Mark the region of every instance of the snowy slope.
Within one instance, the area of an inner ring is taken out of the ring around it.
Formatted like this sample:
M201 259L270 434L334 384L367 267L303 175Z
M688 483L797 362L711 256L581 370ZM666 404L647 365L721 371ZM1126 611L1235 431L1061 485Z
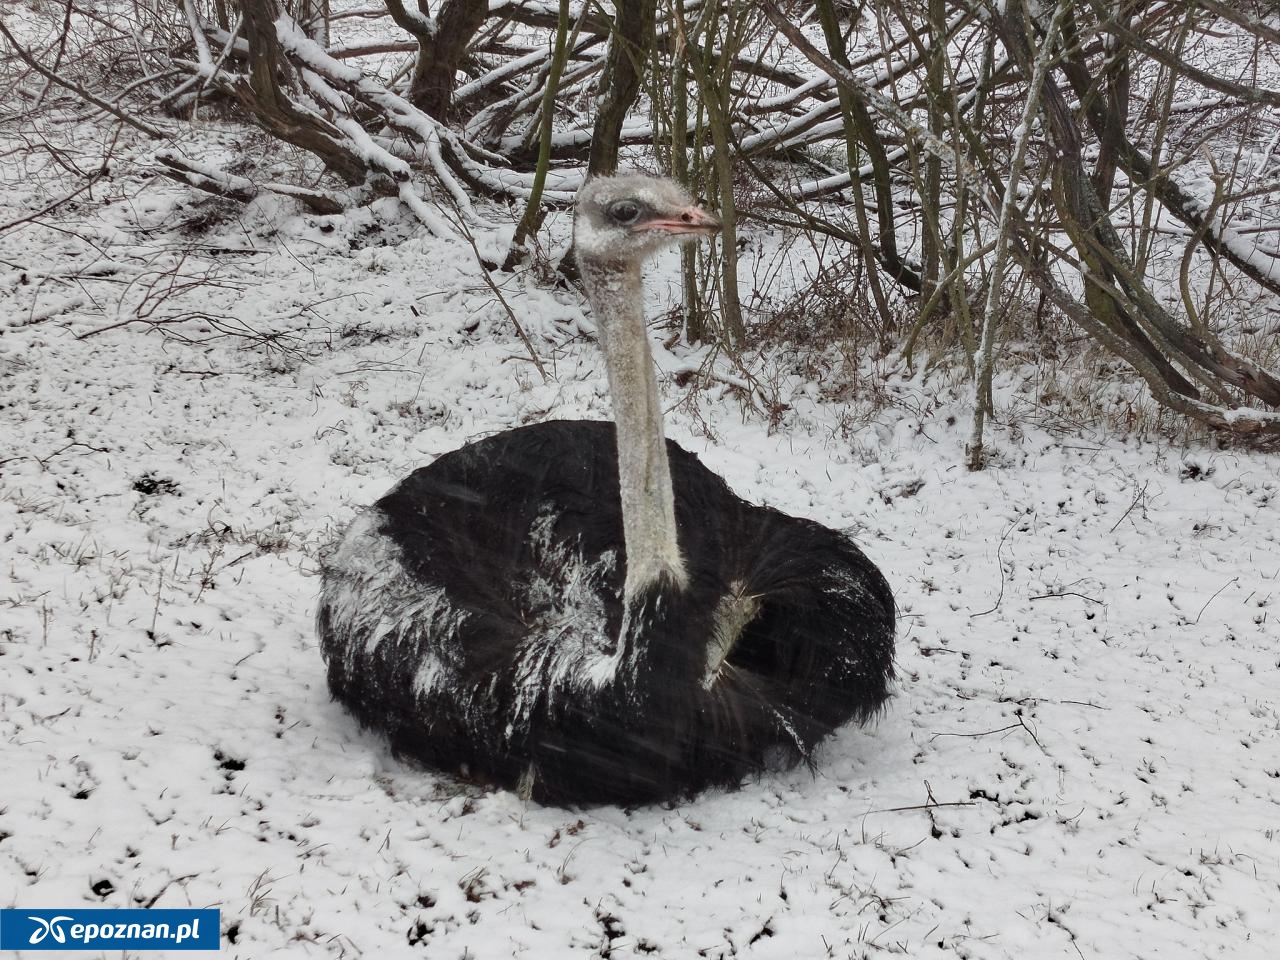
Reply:
M345 221L298 217L266 203L199 234L171 229L197 212L189 195L136 184L75 213L70 233L33 224L0 237L0 907L219 907L225 957L697 957L1264 958L1280 932L1280 623L1280 482L1273 457L1053 436L1033 428L994 435L997 464L975 475L961 467L966 412L932 382L895 379L876 422L849 430L846 408L811 401L800 383L784 382L791 411L773 433L727 389L707 389L691 400L665 376L671 436L697 452L743 496L853 531L892 582L901 606L898 694L880 722L830 740L815 774L800 770L670 808L550 810L402 765L328 700L312 627L318 551L353 514L411 468L476 436L549 417L608 417L602 367L577 295L538 288L528 276L503 281L553 377L543 383L464 245L417 236L386 206ZM133 324L77 339L132 315L150 289L171 336ZM670 260L650 288L652 313L670 306ZM215 334L232 329L287 333L267 345ZM658 350L668 372L690 360Z

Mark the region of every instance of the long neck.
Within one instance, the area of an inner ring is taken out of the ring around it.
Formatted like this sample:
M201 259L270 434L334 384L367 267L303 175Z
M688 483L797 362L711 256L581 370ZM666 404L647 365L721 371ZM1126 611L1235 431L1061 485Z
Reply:
M594 263L583 269L583 281L596 314L599 341L604 353L616 427L621 503L624 528L626 562L625 599L633 599L641 590L664 579L679 587L688 581L678 544L672 484L664 437L662 412L655 371L644 323L642 281L638 263Z

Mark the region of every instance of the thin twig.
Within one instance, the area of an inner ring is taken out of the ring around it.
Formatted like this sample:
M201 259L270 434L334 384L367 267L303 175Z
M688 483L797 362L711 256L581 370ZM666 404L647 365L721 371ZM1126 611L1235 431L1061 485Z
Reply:
M939 732L931 735L931 740L943 737L976 738L1002 733L1021 728L1027 732L1042 752L1046 752L1036 733L1026 723L1022 716L1019 712L1016 716L1017 722L1000 728L976 733Z
M16 227L35 220L78 196L91 188L107 171L105 164L101 169L90 175L88 180L78 188L49 203L45 206L27 215L0 225L0 234Z
M519 337L529 354L530 358L544 381L548 382L550 378L522 324L514 311L491 276L477 245L474 236L460 215L451 219L469 244L474 254L481 278L495 296L511 321Z
M1142 500L1146 492L1149 481L1142 485L1135 496L1133 501L1125 512L1110 529L1109 532L1114 532Z
M1039 739L1036 733L1027 723L1021 712L1015 714L1020 724L1023 728L1030 736L1043 753L1048 753Z
M1031 596L1028 599L1032 601L1051 598L1061 598L1071 596L1075 596L1095 604L1101 604L1103 601L1097 599L1075 591L1061 591L1063 592L1049 593Z
M894 812L925 811L941 807L969 807L977 804L973 801L940 802L933 801L923 804L879 809L868 811L864 815L868 815Z
M997 610L1002 601L1005 585L1005 578L1002 559L1002 552L1005 542L1012 531L1023 518L1020 514L1007 528L1002 535L997 548L997 561L1000 574L1000 588L999 593L993 606L986 610L971 614L970 619L987 615Z
M931 734L931 740L943 737L972 738L977 738L1005 732L1021 727L1025 730L1025 725L1020 722L1017 722L1003 727L981 732L974 733L940 732Z
M1205 603L1201 608L1193 624L1198 624L1204 612L1217 596L1230 586L1238 581L1240 577L1234 577L1217 590Z

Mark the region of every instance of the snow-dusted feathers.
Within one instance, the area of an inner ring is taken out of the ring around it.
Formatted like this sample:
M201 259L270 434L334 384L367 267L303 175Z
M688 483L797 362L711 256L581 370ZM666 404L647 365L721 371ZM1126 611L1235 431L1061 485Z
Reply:
M408 476L354 525L327 564L318 626L332 691L363 723L386 732L396 750L432 766L521 790L546 803L665 800L714 785L733 786L756 771L809 759L816 744L837 726L873 716L885 700L892 667L894 609L891 593L877 570L845 535L740 500L690 452L666 442L688 584L654 584L626 600L615 429L610 423L559 421L507 431L452 452ZM403 618L414 594L424 598L425 619L389 630L383 618Z

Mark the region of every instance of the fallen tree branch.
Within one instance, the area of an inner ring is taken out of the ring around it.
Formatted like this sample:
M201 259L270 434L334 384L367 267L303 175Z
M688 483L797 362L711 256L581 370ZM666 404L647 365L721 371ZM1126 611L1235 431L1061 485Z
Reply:
M322 215L332 215L340 213L350 205L339 194L275 181L259 184L250 180L180 156L172 151L158 151L154 157L164 168L163 173L169 178L211 194L246 203L266 192L298 200L313 212Z

